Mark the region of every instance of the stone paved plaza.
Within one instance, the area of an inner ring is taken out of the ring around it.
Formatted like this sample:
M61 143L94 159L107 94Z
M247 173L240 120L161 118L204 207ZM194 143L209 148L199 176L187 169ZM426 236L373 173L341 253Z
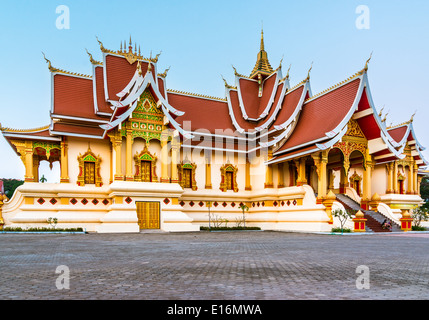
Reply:
M259 300L346 299L379 300L402 299L429 299L429 234L405 233L400 234L350 235L332 235L255 231L239 231L235 232L100 234L0 234L1 253L0 260L0 300L81 299L200 300ZM69 270L69 289L56 289L57 278L65 274L55 273L57 266L66 265ZM357 289L356 282L361 273L356 271L359 266L366 266L369 273L369 289Z

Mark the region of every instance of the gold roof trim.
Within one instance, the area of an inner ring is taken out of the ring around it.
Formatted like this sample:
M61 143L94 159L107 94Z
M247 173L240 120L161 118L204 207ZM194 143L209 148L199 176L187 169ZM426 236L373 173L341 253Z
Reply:
M120 43L120 49L116 51L110 50L105 48L102 42L96 36L97 42L98 42L100 46L100 50L105 53L109 53L122 56L126 58L129 63L132 64L138 60L149 62L157 63L159 57L161 53L161 52L157 54L155 58L149 57L151 58L145 58L141 53L140 45L137 51L137 45L138 44L134 43L134 52L132 43L131 36L130 37L128 48L128 52L127 50L126 41Z
M24 133L32 133L42 131L48 129L50 125L47 125L42 127L27 129L17 129L5 127L2 127L0 123L0 130L3 132L7 132Z
M227 99L226 98L222 98L211 96L200 94L193 93L187 92L171 89L167 89L167 92L182 94L187 95L198 97L211 99L221 101L227 101Z
M333 90L354 79L361 75L362 75L362 71L360 71L358 72L344 80L326 89L308 98L305 102L309 102L308 101L316 98L328 92Z

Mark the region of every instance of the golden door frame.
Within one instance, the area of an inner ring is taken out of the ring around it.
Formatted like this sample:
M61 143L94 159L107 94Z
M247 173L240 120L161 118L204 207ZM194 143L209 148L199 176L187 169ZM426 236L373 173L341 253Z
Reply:
M95 167L94 171L95 177L95 186L97 187L101 187L103 183L102 184L102 179L100 173L100 169L101 159L100 155L96 156L91 150L89 146L88 149L86 153L82 155L79 152L79 156L77 157L79 164L79 173L77 179L77 183L80 187L85 185L85 179L84 170L85 162L93 162Z
M151 182L158 182L158 178L156 174L156 165L157 157L153 155L148 151L148 150L146 145L145 148L139 153L141 154L136 154L134 157L136 172L134 176L134 180L137 181L142 181L142 171L141 162L144 161L150 161L151 163Z
M183 187L181 188L185 188L186 183L185 182L185 177L184 173L183 173L185 169L189 169L191 170L191 174L192 184L191 188L193 191L197 190L196 175L196 171L197 165L194 163L192 163L188 160L186 160L177 165L178 170L179 182L179 184Z
M224 192L226 192L228 189L226 175L227 177L227 172L232 172L233 177L232 178L233 190L234 192L238 192L237 175L238 168L235 166L229 163L223 165L220 169L221 173L221 177L220 190Z

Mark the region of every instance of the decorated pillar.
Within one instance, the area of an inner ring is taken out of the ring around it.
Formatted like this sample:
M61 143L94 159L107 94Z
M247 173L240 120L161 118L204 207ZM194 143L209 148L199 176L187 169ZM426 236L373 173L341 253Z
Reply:
M413 194L419 194L418 191L418 166L415 162L414 164L413 179Z
M407 193L409 194L413 194L414 192L414 185L413 178L414 180L414 175L413 170L414 172L413 164L411 164L409 165L408 178L408 184Z
M394 162L393 179L393 191L395 194L399 193L398 184L398 165L397 161Z
M420 185L423 178L422 176L418 176L417 179L417 187L416 191L419 196L420 194Z
M61 148L60 165L61 175L60 179L60 183L69 183L68 166L68 143L66 139L67 139L65 136L61 143Z
M126 130L126 167L125 180L128 181L133 181L134 177L132 171L132 165L133 161L132 152L132 146L133 140L132 133L132 129L128 128Z
M173 138L171 145L171 183L179 183L178 168L177 166L179 162L178 160L179 158L180 146L180 142Z
M161 140L161 177L160 182L165 183L169 183L170 181L168 174L168 166L169 162L168 155L168 141L167 139L164 135Z
M124 177L122 171L122 138L119 132L116 130L115 132L110 135L109 135L112 145L112 147L115 152L115 169L114 180L117 181L123 181Z
M35 182L34 178L33 165L33 142L31 141L25 141L25 182Z
M326 198L327 188L327 164L328 160L326 151L324 151L319 153L312 155L315 165L318 177L318 188L317 203L322 203L325 198Z
M343 166L340 170L340 188L339 192L342 193L346 193L346 189L349 185L349 172L350 164L349 159L344 159Z
M308 183L305 175L305 165L306 159L303 157L298 160L294 160L297 167L298 176L297 179L297 186L301 186Z
M372 194L371 193L371 178L373 165L371 155L369 154L369 150L367 150L366 158L366 162L365 169L363 175L363 190L362 194L361 207L365 210L369 210L369 202L370 204Z
M386 163L387 177L387 188L386 193L393 193L393 185L392 187L393 181L393 171L394 171L393 167L393 163L391 162L387 164Z

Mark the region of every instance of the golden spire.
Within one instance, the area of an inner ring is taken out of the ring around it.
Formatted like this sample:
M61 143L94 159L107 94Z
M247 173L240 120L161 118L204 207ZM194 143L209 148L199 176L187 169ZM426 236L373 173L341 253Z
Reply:
M257 56L257 60L255 65L251 73L250 78L256 78L258 74L265 75L269 75L274 72L274 71L269 62L268 59L267 53L264 48L264 44L263 29L261 29L261 35L260 50Z

